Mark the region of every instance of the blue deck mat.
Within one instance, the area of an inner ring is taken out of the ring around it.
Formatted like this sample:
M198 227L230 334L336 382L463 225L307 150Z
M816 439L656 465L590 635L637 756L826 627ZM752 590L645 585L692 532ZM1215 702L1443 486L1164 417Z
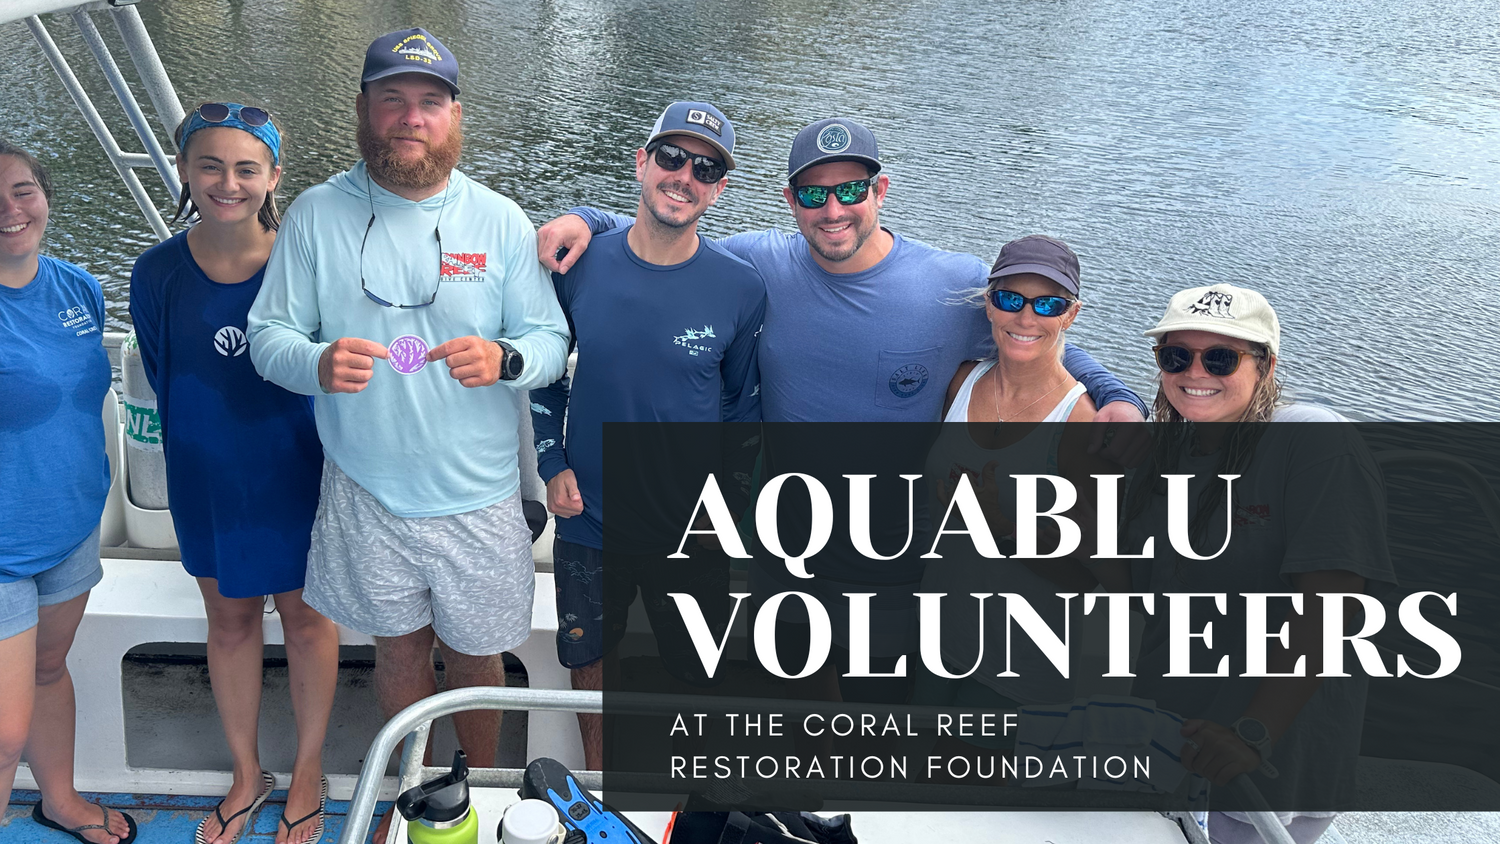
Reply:
M138 844L191 844L198 823L211 812L221 797L84 793L86 799L128 812L138 822ZM35 790L18 790L12 792L10 805L0 823L0 844L78 844L72 836L34 823L30 814L41 795ZM273 844L284 806L286 791L279 789L273 792L256 816L254 825L241 840L241 844ZM329 800L326 805L323 844L335 844L348 812L349 802ZM376 818L392 804L388 800L377 803Z

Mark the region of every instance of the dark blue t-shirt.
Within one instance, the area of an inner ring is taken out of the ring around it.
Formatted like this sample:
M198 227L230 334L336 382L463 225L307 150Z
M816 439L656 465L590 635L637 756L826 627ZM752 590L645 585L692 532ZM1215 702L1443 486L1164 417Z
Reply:
M263 269L243 283L223 284L210 280L192 258L185 231L143 253L132 271L130 310L148 379L156 393L166 459L169 502L185 568L195 576L217 578L220 594L232 598L254 597L302 588L323 458L309 397L295 394L261 378L252 364L245 335L247 313L262 285Z
M101 335L105 320L104 301L99 282L79 267L41 255L36 277L22 288L0 287L0 582L10 582L48 570L69 556L99 525L110 482L101 410L112 378Z
M548 482L566 468L575 472L584 506L582 515L557 521L557 535L567 541L595 548L603 548L603 422L733 422L760 421L757 338L766 307L765 285L757 270L703 237L695 256L680 264L663 266L647 263L629 249L628 226L595 236L588 250L567 274L552 276L579 355L571 385L566 377L530 394L540 476Z

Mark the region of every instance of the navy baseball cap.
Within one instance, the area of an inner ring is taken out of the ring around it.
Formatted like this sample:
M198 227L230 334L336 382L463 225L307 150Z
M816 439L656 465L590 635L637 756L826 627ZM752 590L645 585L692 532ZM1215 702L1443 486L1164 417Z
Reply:
M813 123L800 130L793 142L788 164L788 179L793 181L800 172L815 165L837 161L856 161L866 164L874 174L881 170L878 148L874 136L867 128L849 118L830 118Z
M992 281L1006 276L1022 274L1039 274L1062 286L1076 296L1080 294L1080 265L1078 257L1068 245L1060 240L1042 235L1031 235L1009 242L1003 246L987 278Z
M735 139L734 128L729 120L717 107L705 102L674 102L663 111L654 125L646 141L647 146L659 138L670 135L686 135L700 139L712 146L723 156L727 169L735 169L733 151Z
M460 93L458 85L458 65L455 57L435 36L421 28L412 28L386 34L372 42L366 52L361 78L361 84L404 73L421 73L439 78L448 86L455 97Z

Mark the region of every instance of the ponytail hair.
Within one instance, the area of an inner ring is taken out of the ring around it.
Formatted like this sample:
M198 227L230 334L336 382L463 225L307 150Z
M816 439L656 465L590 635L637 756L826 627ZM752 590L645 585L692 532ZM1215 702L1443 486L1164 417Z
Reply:
M266 232L278 232L281 221L281 215L276 201L275 190L273 186L267 193L264 201L257 213L257 219ZM181 191L176 212L171 222L191 222L200 215L196 205L192 200L189 184L184 180L181 184ZM181 156L186 160L187 151L183 141L183 131L192 117L191 111L174 130L173 138ZM273 168L277 165L273 156ZM283 131L281 135L284 142L285 136ZM277 131L282 132L278 125Z

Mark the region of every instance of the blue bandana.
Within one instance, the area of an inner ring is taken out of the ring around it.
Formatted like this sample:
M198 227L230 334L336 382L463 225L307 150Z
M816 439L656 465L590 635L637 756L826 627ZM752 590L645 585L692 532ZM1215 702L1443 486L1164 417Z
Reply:
M246 132L261 140L271 150L273 157L273 165L279 166L280 133L271 120L261 126L252 126L240 119L240 111L244 106L237 103L224 103L229 109L229 116L223 121L216 123L205 120L196 108L190 115L184 127L180 141L180 149L185 150L192 134L202 129L216 127L232 127Z

